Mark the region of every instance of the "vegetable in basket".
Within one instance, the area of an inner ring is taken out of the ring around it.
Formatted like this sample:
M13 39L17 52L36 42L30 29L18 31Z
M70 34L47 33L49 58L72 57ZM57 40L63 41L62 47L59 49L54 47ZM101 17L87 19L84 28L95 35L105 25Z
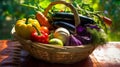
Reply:
M60 12L56 12L58 13L55 13L52 15L52 19L55 21L60 21L67 22L73 25L74 25L74 15L70 13ZM84 26L86 24L94 24L95 22L93 19L86 16L79 15L79 16L81 23L80 25Z
M91 35L89 31L87 31L87 28L83 26L77 26L76 30L77 34L78 35L75 35L76 38L82 42L82 44L86 45L84 44L90 44L92 39Z
M57 28L54 33L54 37L59 39L63 41L64 44L68 39L68 38L70 35L69 31L65 28L61 27L59 28Z
M85 36L76 35L75 37L80 41L82 41L80 42L84 45L90 44L92 41L92 37L90 36L89 38L87 35Z
M75 36L71 34L68 39L64 46L78 46L82 45L82 42L75 37Z
M90 32L86 30L88 29L84 26L78 25L76 28L76 34L75 35L71 35L69 38L69 41L64 45L71 46L76 46L90 44L92 41L92 37Z
M41 26L40 29L40 31L44 31L45 33L49 34L49 29L45 26Z
M53 38L49 40L49 44L53 45L62 46L63 46L63 44L62 40L61 40L57 38Z
M39 22L37 20L29 18L25 19L26 18L19 20L18 20L15 25L15 28L16 34L23 38L27 39L31 39L30 38L31 33L35 30L33 26L32 27L33 23L37 28L40 28Z
M107 36L103 30L96 25L92 24L89 24L84 27L80 26L77 27L77 33L76 38L80 40L83 44L102 44L106 42L107 40L106 41L107 37L105 36Z
M44 30L40 30L35 26L33 24L33 26L36 30L37 31L33 31L31 35L31 40L35 42L46 43L47 44L49 40L48 32L47 34Z
M91 43L94 44L99 44L97 45L102 44L103 44L107 42L107 36L105 32L104 33L103 29L99 29L99 30L95 28L91 28L93 27L89 28L91 27L87 27L87 29L91 34L92 40L91 38Z
M55 21L54 23L53 21L53 26L57 28L60 27L66 28L66 29L70 31L70 33L73 33L75 30L75 26L69 23L62 21Z
M87 31L86 26L84 26L78 25L76 28L76 33L81 36L87 36L85 35L90 36L90 33Z
M36 13L36 18L39 22L41 26L45 26L49 28L51 27L51 26L48 20L44 15L44 14L39 11Z

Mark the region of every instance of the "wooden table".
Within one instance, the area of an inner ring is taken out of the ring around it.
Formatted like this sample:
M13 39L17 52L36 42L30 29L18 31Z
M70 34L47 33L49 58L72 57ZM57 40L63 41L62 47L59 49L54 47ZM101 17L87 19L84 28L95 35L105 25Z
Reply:
M120 42L110 42L106 44L103 46L96 48L90 56L84 60L73 64L55 64L40 60L36 59L31 56L25 51L21 49L21 46L18 41L6 40L0 40L0 67L120 67Z

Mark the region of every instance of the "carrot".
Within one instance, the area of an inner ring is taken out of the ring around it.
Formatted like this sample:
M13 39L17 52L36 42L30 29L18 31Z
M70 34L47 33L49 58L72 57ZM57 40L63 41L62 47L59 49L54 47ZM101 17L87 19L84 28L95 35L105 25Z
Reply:
M107 25L111 26L112 24L112 20L110 18L103 16L103 20Z
M112 24L112 20L109 18L105 16L100 16L100 17L105 23L106 24L109 26L113 25Z
M46 27L50 28L50 24L48 20L44 15L44 14L39 11L37 11L36 15L36 19L37 19L41 26L46 26Z

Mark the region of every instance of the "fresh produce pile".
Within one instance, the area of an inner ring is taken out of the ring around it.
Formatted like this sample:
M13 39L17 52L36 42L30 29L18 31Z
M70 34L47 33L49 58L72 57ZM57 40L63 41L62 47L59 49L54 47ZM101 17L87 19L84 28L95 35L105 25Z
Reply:
M28 39L34 42L44 43L49 45L49 44L53 45L68 46L75 46L91 44L101 44L106 42L106 35L104 31L100 27L95 24L94 20L88 17L79 15L79 16L81 20L81 24L80 24L76 27L75 27L73 18L74 18L72 14L68 13L60 12L53 14L51 18L52 18L52 21L49 21L47 17L44 16L42 12L37 12L35 16L37 17L33 19L31 18L26 18L26 19L24 18L20 20L17 21L15 27L16 34L25 39ZM76 33L73 32L76 31Z
M37 42L42 43L48 45L52 44L51 45L68 46L76 46L92 44L95 45L104 44L107 40L107 36L103 29L97 24L96 23L92 18L86 16L80 15L79 14L80 24L76 26L75 27L74 16L73 14L62 11L59 11L53 14L51 14L49 18L45 16L42 12L38 11L36 11L35 18L31 18L31 17L21 19L16 22L15 27L16 34L25 39L30 40L34 42ZM103 19L107 20L106 18Z

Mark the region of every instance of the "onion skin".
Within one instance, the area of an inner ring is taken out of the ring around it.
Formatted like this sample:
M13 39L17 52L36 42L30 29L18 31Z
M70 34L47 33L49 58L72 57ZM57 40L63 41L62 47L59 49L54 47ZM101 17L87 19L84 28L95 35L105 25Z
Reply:
M82 36L76 35L75 37L80 41L81 41L83 45L90 44L92 41L92 36L88 37L90 36Z
M65 46L78 46L82 45L82 42L75 37L74 35L70 35L67 42L66 41Z
M56 29L54 33L54 37L59 39L63 41L64 44L68 39L69 35L70 37L70 33L66 28L60 27Z
M87 32L86 27L78 25L76 28L76 31L77 35L83 36L90 35L88 31Z

